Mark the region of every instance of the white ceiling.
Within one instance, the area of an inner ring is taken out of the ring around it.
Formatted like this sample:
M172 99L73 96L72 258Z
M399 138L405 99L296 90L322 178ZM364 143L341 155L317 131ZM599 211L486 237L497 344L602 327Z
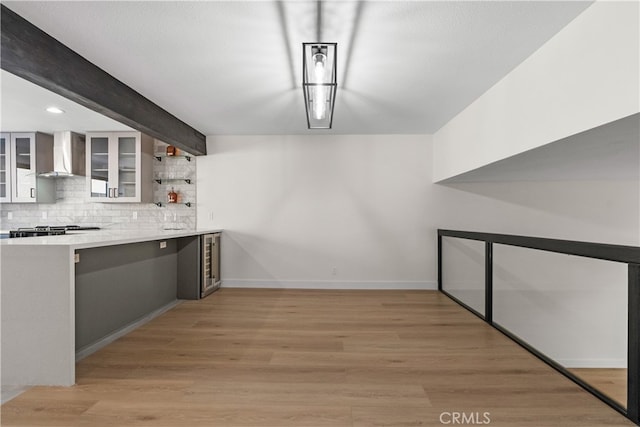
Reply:
M316 41L316 2L302 1L198 1L194 2L40 1L19 2L5 1L5 5L176 116L205 134L307 134L300 74L302 42ZM333 130L324 132L343 134L384 134L433 133L526 58L592 3L577 1L363 1L329 1L322 3L321 41L338 42L338 88ZM11 119L11 111L3 109L3 121ZM3 106L7 95L3 81Z
M90 131L117 131L132 130L130 127L97 113L70 100L5 71L0 69L0 86L1 90L0 109L0 128L4 132L14 132L37 131L51 133L57 131L72 130L82 133ZM65 114L52 114L45 110L52 105L63 110Z

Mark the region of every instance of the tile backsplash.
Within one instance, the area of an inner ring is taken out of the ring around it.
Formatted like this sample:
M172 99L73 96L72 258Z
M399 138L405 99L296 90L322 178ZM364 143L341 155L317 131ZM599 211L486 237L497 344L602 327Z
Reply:
M181 181L159 184L154 181L154 202L162 202L161 208L153 203L103 203L87 201L86 177L56 178L56 204L5 203L0 204L0 229L5 230L38 225L94 225L106 229L129 230L156 230L168 228L183 229L196 229L196 181L196 160L192 157L190 162L184 157L163 158L161 161L153 160L153 174L156 179L186 178L191 180L191 184ZM168 192L173 188L178 195L178 203L167 205ZM155 140L154 153L165 153L167 144ZM187 202L191 203L191 207L185 206Z

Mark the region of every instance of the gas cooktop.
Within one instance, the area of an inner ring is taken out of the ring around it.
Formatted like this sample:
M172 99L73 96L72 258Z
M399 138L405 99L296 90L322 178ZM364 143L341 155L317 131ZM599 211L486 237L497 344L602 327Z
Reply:
M91 230L99 230L101 227L91 226L65 225L61 226L39 226L23 228L19 228L16 230L9 230L9 238L25 237L46 236L64 235L68 231Z

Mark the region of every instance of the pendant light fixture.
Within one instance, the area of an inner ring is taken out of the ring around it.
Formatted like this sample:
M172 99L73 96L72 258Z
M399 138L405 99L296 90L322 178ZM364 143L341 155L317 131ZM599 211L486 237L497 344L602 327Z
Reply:
M332 125L335 97L337 87L336 74L336 55L337 43L303 43L303 88L308 129L330 129Z

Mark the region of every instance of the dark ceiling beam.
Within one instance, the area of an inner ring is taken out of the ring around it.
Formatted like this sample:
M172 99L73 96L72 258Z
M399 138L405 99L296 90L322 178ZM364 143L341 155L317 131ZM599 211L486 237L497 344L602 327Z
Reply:
M5 6L1 5L0 31L1 35L0 55L0 68L74 101L88 108L190 153L194 155L206 155L206 143L204 135L157 105L64 45Z

